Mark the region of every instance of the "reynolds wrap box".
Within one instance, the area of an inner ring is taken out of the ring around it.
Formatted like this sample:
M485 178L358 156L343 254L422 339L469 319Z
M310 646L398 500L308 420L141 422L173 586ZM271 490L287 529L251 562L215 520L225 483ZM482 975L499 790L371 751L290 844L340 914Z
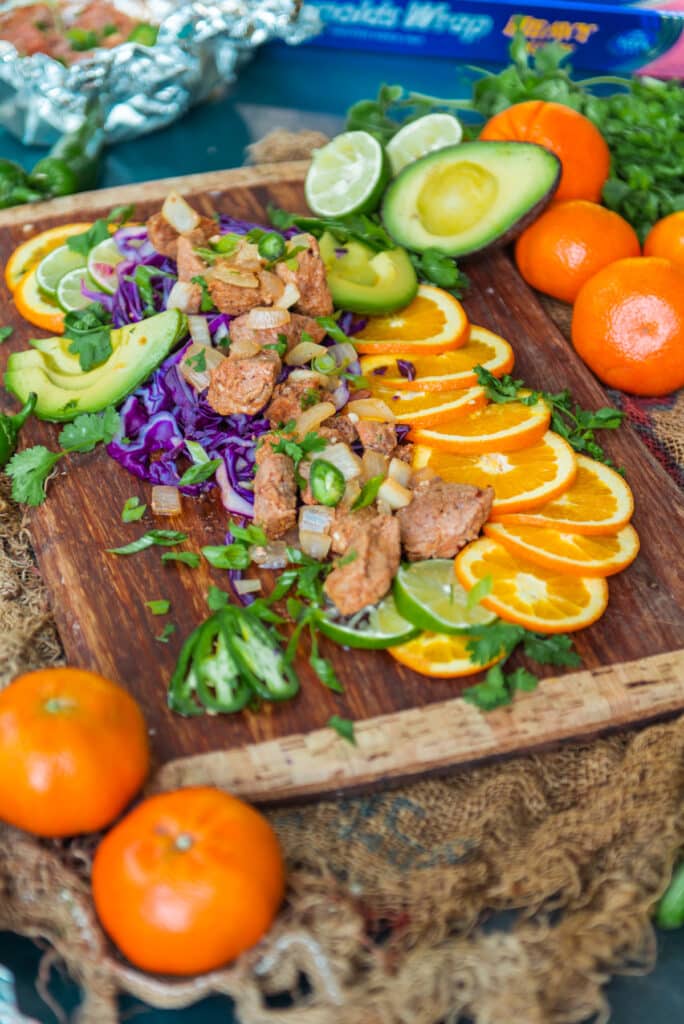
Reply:
M684 0L666 0L655 4L583 3L517 3L513 0L308 0L319 10L325 31L312 42L316 45L424 56L452 57L467 62L507 63L510 41L519 27L532 49L546 42L556 41L569 49L573 66L606 72L636 72L663 77L684 77Z

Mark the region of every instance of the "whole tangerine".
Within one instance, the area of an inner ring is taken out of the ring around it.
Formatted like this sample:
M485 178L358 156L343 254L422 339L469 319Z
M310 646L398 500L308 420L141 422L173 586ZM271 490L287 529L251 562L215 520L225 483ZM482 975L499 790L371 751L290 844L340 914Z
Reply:
M667 260L653 257L621 259L604 268L586 282L578 294L573 311L571 332L574 348L602 382L612 387L638 395L655 397L669 393L684 385L684 271Z
M583 284L603 267L619 259L640 255L640 244L636 233L629 223L616 213L588 200L571 200L552 204L519 238L515 247L515 257L519 271L528 284L542 292L567 303L573 302Z
M110 824L143 786L150 765L146 724L138 704L124 689L96 673L69 667L36 670L19 677L0 692L0 819L29 832L45 837L61 837L96 831Z
M540 100L530 100L513 105L494 115L485 125L479 137L484 140L509 140L536 143L550 150L558 156L562 164L561 180L555 196L556 200L583 199L598 202L610 169L610 151L601 133L588 118L564 104Z
M666 258L684 269L684 211L678 211L667 216L655 223L644 240L644 255Z
M285 874L280 847L271 826L261 814L241 800L212 787L191 787L157 795L143 801L107 834L96 851L92 873L92 892L97 913L105 930L125 956L138 967L148 971L176 975L189 975L216 969L257 943L269 928L284 896Z

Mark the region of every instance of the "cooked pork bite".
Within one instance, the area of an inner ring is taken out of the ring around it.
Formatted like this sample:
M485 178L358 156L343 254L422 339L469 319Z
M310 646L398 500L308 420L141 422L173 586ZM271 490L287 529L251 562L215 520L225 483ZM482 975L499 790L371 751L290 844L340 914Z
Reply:
M253 415L260 411L268 401L272 393L281 368L280 360L275 352L263 352L256 356L242 359L226 359L212 371L207 400L210 406L222 415L243 414Z
M358 436L364 448L379 452L386 455L392 454L397 445L396 431L393 423L374 421L360 421L357 425Z
M377 507L373 504L353 512L347 507L338 506L335 511L335 517L330 531L331 541L331 551L335 554L343 554L348 547L356 531L370 522L378 515Z
M340 443L344 443L350 445L358 439L357 426L347 415L337 415L325 421L320 425L317 431L319 435L324 437L333 444Z
M396 519L388 515L378 515L362 523L355 529L347 547L341 564L330 573L324 585L326 594L334 603L341 614L349 616L380 600L389 590L400 563L400 548L399 525Z
M191 240L186 236L177 236L176 247L176 257L179 281L190 282L195 276L201 276L205 273L207 266L203 261L195 252Z
M263 528L268 537L272 539L279 537L295 526L297 517L297 491L294 464L288 456L274 452L270 445L259 450L263 453L258 459L254 483L254 515L255 523Z
M182 236L168 222L160 212L149 217L146 224L149 238L156 251L172 259L178 259L178 243L180 238L186 239L191 250L193 246L207 246L209 239L217 233L217 225L213 219L206 217L201 217L198 227ZM190 278L182 278L179 271L180 280L189 280ZM205 268L202 263L202 270L197 272L202 273Z
M433 558L448 558L454 556L466 543L477 538L482 526L489 516L494 495L493 488L489 487L483 489L466 484L448 483L437 477L421 484L415 489L413 501L396 514L401 533L401 540L408 558L412 561Z
M293 379L289 378L276 386L273 392L273 397L266 411L266 416L272 425L285 424L298 418L306 408L323 400L324 394L319 385L317 376L312 374L310 379L302 378Z
M266 345L276 345L282 335L286 339L288 351L295 347L301 341L303 332L308 333L313 341L317 343L322 340L326 332L312 318L295 313L290 314L290 322L277 328L261 329L255 329L248 324L248 313L235 318L230 325L230 336L232 341L237 343L252 342L262 347Z
M330 315L333 311L333 302L327 283L325 267L321 258L317 240L311 235L298 236L305 241L307 248L293 256L298 268L294 270L287 265L290 261L280 262L276 265L276 273L286 283L293 283L299 291L300 297L293 307L296 312L313 317ZM303 243L298 240L294 244L298 246Z

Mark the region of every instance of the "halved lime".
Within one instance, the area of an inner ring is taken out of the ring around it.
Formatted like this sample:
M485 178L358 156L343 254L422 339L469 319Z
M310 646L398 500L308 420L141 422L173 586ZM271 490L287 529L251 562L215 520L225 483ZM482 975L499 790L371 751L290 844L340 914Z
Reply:
M58 284L65 275L76 269L85 267L86 261L82 255L72 250L66 245L62 245L49 253L41 260L36 269L36 280L39 291L49 298L56 298Z
M118 278L116 272L116 266L125 259L112 238L108 238L99 243L89 252L87 265L89 273L94 282L104 291L110 294L114 293L118 285Z
M486 625L496 619L496 615L477 604L468 608L468 594L455 577L453 559L431 559L401 566L395 578L393 591L398 612L417 627L437 633L455 634L474 626Z
M389 164L385 153L378 140L365 131L352 131L338 135L322 148L314 151L305 184L305 193L307 202L312 211L319 216L342 216L353 213L370 212L377 207L390 175Z
M317 622L320 631L326 636L343 646L368 649L382 649L400 644L416 637L421 632L398 613L393 596L390 594L370 610L348 618L334 618L328 613L323 612Z
M456 145L461 141L463 132L461 124L457 118L448 113L431 113L417 119L403 126L393 137L388 144L386 150L394 177L399 174L403 168L430 152L452 145Z
M89 276L87 267L79 267L64 275L58 283L56 297L60 307L67 313L73 311L81 309L90 304L91 300L82 294L81 285L84 280L89 288L97 288Z

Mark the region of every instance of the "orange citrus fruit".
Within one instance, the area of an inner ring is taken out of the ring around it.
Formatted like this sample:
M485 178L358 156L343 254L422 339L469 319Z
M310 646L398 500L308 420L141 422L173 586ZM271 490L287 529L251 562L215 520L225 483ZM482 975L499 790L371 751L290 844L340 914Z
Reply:
M630 488L622 476L609 467L585 456L576 454L577 471L573 484L559 496L532 510L504 514L492 513L492 520L510 524L550 527L569 533L588 535L611 535L622 529L630 521L634 508L634 499Z
M380 386L397 390L445 391L474 386L478 380L473 368L479 364L498 378L511 371L514 364L513 349L503 338L479 326L471 325L467 342L462 347L434 355L420 355L404 352L393 355L368 355L361 358L361 368L363 376L377 377ZM414 380L402 375L398 365L399 360L411 363L415 373Z
M540 100L531 100L513 105L494 115L485 125L480 135L482 140L509 140L536 143L555 153L562 163L561 180L555 196L556 200L583 199L598 202L610 169L610 151L600 132L587 117L562 104Z
M465 547L455 558L455 571L458 579L466 589L470 589L487 576L492 580L491 591L479 602L485 607L507 620L541 633L557 633L576 630L590 625L602 615L608 603L608 587L604 577L583 577L569 575L537 565L512 553L492 539L483 537Z
M38 289L36 277L36 269L35 267L23 276L16 288L13 297L16 308L23 318L33 325L49 331L54 334L64 334L64 319L65 315L58 305L42 295Z
M487 401L484 389L479 386L450 392L428 392L410 391L394 392L371 384L373 396L383 401L393 412L398 423L431 426L442 424L467 414L485 405Z
M673 263L684 268L684 210L670 214L654 224L645 239L643 249L644 256L651 256L669 259Z
M469 323L461 303L449 293L437 287L421 284L413 301L403 309L391 314L370 317L363 329L351 338L358 352L364 354L402 353L425 354L436 354L459 347L468 341Z
M505 453L495 452L467 455L444 452L420 445L414 449L413 469L429 466L446 481L471 484L482 488L491 485L496 491L491 514L536 508L560 494L570 486L576 473L575 453L565 440L553 432L549 431L535 444L518 451Z
M544 567L573 575L588 576L609 576L621 571L634 561L639 551L639 536L632 526L625 526L618 533L609 535L585 535L562 532L552 527L506 524L500 522L484 524L484 533L513 553Z
M42 232L22 243L13 251L5 266L5 281L9 290L13 292L25 274L32 269L50 252L64 244L69 237L87 231L92 225L88 222L75 223L60 225Z
M661 258L645 257L620 260L602 269L581 288L574 305L571 331L573 344L577 352L602 382L612 387L638 395L657 396L669 393L684 385L684 270Z
M474 674L484 670L500 660L499 656L485 664L477 664L473 662L467 648L468 641L474 639L467 635L450 635L429 632L425 631L411 641L387 649L389 654L403 665L418 673L435 678L452 678Z
M518 269L527 283L538 290L568 303L573 303L582 285L599 270L616 260L640 255L641 250L637 234L628 222L617 214L598 204L585 200L571 200L552 204L518 239L515 248L515 256Z
M550 408L540 398L534 405L528 406L518 401L500 404L491 403L466 415L437 427L418 427L412 430L410 440L444 451L471 454L486 452L507 452L519 450L539 441L548 429L550 421Z

